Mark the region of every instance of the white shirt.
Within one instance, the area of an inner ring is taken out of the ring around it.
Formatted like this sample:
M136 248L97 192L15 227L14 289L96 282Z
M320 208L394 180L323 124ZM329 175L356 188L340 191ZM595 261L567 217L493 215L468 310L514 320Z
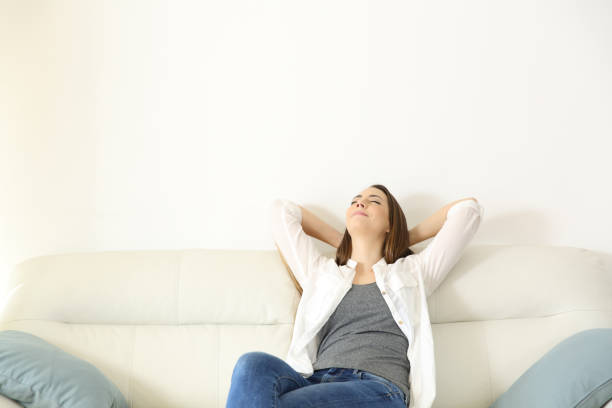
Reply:
M421 252L398 259L393 264L387 264L383 256L373 267L376 283L396 322L409 341L407 356L411 365L409 377L410 389L409 408L430 408L436 396L436 380L433 337L426 298L437 288L458 261L463 251L477 231L485 210L477 201L469 199L455 204L447 211L447 217L441 229ZM291 342L285 361L295 370L306 378L313 374L313 365L321 339L319 332L350 288L355 275L357 262L350 258L345 265L337 266L335 260L321 253L313 241L317 239L306 234L301 226L302 216L301 210L297 204L289 200L276 198L269 207L270 224L273 238L303 291L296 313Z

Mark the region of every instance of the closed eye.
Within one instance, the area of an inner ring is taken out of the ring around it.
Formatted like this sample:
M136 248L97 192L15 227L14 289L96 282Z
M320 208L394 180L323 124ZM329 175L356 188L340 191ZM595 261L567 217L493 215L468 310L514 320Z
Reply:
M380 205L382 203L375 201L371 201ZM351 204L355 203L357 201L352 201Z

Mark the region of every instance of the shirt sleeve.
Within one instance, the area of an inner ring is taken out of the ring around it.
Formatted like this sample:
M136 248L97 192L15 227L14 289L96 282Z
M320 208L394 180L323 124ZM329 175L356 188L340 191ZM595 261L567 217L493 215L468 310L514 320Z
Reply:
M316 246L314 242L315 238L310 236L305 233L301 225L302 219L302 213L300 207L295 203L286 199L276 198L269 207L269 220L271 228L272 236L275 242L296 279L303 289L312 278L318 262L324 255Z
M422 267L422 274L426 296L429 297L446 277L461 257L462 253L477 231L484 214L484 208L475 200L469 199L458 202L448 210L446 219L440 230L434 237L431 243L422 251L410 256L416 256Z

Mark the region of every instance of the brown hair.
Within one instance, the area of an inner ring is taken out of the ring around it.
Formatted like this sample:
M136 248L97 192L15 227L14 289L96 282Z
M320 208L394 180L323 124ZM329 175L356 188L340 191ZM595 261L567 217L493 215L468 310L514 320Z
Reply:
M415 253L408 247L409 243L409 231L405 217L401 207L395 198L384 185L378 184L368 186L379 189L385 193L389 207L389 221L390 229L383 244L383 254L385 261L389 264L393 263L398 259ZM351 254L351 237L346 228L340 244L337 249L336 254L335 261L337 265L345 265Z

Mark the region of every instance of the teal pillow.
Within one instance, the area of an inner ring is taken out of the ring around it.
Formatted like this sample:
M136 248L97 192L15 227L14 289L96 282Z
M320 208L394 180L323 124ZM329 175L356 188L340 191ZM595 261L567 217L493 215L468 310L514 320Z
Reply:
M597 328L579 332L565 339L550 350L517 379L506 392L501 395L489 408L600 408L612 398L612 328Z
M117 387L103 375L101 371L93 365L70 354L38 337L26 332L7 330L0 332L0 394L16 401L27 408L59 407L66 408L128 408L127 402Z

